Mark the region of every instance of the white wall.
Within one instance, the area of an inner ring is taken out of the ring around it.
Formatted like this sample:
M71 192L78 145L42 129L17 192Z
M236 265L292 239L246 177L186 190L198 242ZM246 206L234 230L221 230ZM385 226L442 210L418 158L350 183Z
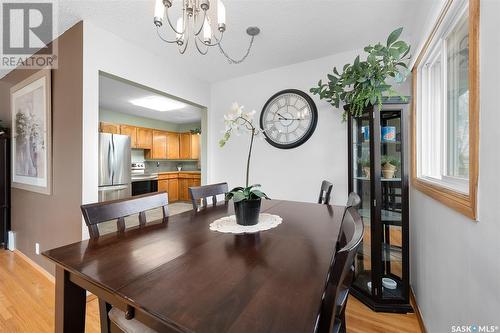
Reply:
M500 200L498 193L500 182L498 175L500 160L500 149L498 145L498 128L500 121L498 106L500 67L498 63L500 56L500 40L498 36L498 21L500 17L500 0L481 0L480 46L481 61L480 160L479 203L479 222L474 222L415 190L411 191L410 249L411 263L411 281L426 327L431 332L451 332L451 325L500 325L500 218L499 214Z
M210 95L210 87L208 83L189 77L178 68L169 65L167 57L159 57L100 28L85 20L83 37L84 41L83 88L83 160L82 199L83 203L96 202L98 198L98 174L96 166L98 165L98 132L99 110L98 100L99 94L99 71L103 71L172 95L192 103L196 103L205 109L209 105ZM207 165L206 156L202 156L202 173L207 173L203 168ZM84 239L88 236L87 228L83 226L82 231ZM206 129L206 115L202 116L202 127Z
M257 140L254 146L251 168L250 183L261 183L265 192L273 198L313 202L317 201L321 180L326 179L334 183L333 203L344 204L347 197L347 124L341 122L341 112L332 108L328 103L319 100L318 96L312 96L318 108L319 119L316 130L310 139L300 147L289 150L277 149L263 140ZM309 93L309 89L317 84L319 78L324 78L336 66L342 66L354 59L358 52L349 52L292 65L213 84L211 91L211 103L209 123L212 130L209 134L211 139L208 153L211 157L210 171L210 182L227 181L231 187L244 185L247 150L249 142L249 135L233 136L224 148L219 148L218 143L224 126L223 115L235 101L243 105L247 111L254 109L257 111L256 122L258 124L260 113L265 102L278 91L289 88L295 88Z

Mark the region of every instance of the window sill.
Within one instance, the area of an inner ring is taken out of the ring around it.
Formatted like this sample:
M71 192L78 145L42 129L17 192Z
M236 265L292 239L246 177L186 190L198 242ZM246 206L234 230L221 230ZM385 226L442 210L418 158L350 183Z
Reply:
M461 193L435 183L418 178L412 177L412 184L414 188L438 201L447 206L472 219L477 220L476 197L476 186L471 186L468 194Z

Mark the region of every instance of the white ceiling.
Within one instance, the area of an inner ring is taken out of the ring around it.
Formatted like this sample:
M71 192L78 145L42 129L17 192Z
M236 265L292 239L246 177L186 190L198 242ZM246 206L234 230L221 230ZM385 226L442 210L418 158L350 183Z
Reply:
M124 113L142 117L155 119L177 124L183 124L201 122L201 114L202 110L198 107L190 105L182 109L162 112L149 109L134 105L130 101L136 99L152 96L170 97L147 88L121 79L111 77L101 74L99 76L99 108L101 109Z
M249 39L245 32L246 28L253 25L261 27L261 34L257 37L251 54L245 63L238 65L230 65L215 47L205 56L201 56L191 44L185 55L180 55L175 45L162 43L157 36L153 22L154 0L59 0L58 13L58 30L63 32L80 20L89 20L98 26L163 57L168 61L184 69L186 73L208 82L213 82L334 54L355 49L360 49L367 44L385 40L386 36L394 29L400 26L405 27L404 37L412 43L421 38L421 27L427 16L434 0L223 0L226 6L227 28L223 44L226 50L234 57L240 57L247 48ZM178 9L180 0L176 0L173 8Z

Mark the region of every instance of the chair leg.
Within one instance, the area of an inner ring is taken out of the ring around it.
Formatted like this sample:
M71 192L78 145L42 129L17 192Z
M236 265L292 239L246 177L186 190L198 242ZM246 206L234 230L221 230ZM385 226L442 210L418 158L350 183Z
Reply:
M345 316L345 311L347 306L348 296L343 307L340 314L339 318L341 322L340 332L342 333L346 333L347 332Z
M108 313L111 309L111 305L107 303L103 300L99 299L99 307L100 319L101 333L109 333L111 332L110 327L110 323Z

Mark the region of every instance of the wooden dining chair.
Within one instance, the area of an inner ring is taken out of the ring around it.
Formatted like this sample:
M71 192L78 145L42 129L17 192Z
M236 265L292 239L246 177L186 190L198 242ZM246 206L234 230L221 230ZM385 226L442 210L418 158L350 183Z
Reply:
M323 180L321 186L320 192L319 195L318 204L323 204L328 205L330 201L332 189L333 189L333 184L325 180Z
M322 302L317 320L317 324L315 330L316 333L346 332L345 310L350 287L353 281L352 268L356 254L363 238L364 226L361 218L354 207L349 207L344 215L342 223L345 227L353 231L352 235L345 245L340 250L335 252L327 278L326 286L324 290Z
M217 195L226 194L228 191L228 185L225 181L224 183L213 184L195 187L189 187L189 191L194 211L198 211L200 208L208 206L207 198L212 197L212 205L216 206L217 202ZM227 202L227 201L224 197L224 201Z
M139 224L139 228L146 226L146 211L162 207L163 223L167 222L168 216L168 194L164 193L155 193L136 196L130 198L104 202L82 205L81 210L92 240L100 236L98 226L101 223L112 220L116 220L117 224L117 232L121 233L125 232L125 217L138 213ZM133 315L113 307L99 298L99 307L101 328L101 332L123 332L127 333L140 332L155 332L153 330L133 318Z

